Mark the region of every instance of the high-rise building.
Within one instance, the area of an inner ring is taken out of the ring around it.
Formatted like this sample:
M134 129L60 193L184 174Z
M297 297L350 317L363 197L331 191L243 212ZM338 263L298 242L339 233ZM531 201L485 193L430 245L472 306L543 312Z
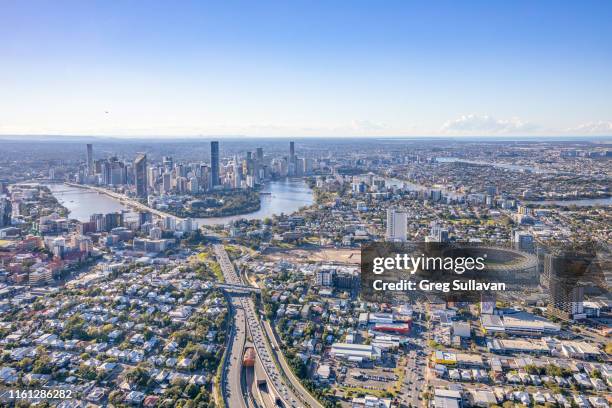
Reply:
M88 176L90 176L94 175L94 167L93 152L93 148L92 144L87 144L87 172Z
M134 163L134 171L135 177L136 193L138 197L143 198L148 198L147 163L147 159L146 154L139 154Z
M211 185L214 189L214 187L220 185L220 171L219 150L219 141L211 141Z
M287 165L287 175L290 176L296 176L297 170L297 166L296 162L297 162L295 154L295 145L293 141L290 141L289 150L289 159Z
M430 225L431 227L429 236L426 237L426 242L433 242L444 243L449 241L449 233L448 229L443 228L436 222L432 222Z
M333 280L335 273L335 269L322 268L316 272L315 277L315 281L317 286L332 286L333 284Z
M517 231L519 230L513 232L513 241L515 249L529 252L533 252L534 246L534 240L532 235L523 231Z
M124 163L118 161L116 159L110 162L110 179L109 184L114 185L122 185L127 183L127 178L126 167Z
M308 175L312 174L313 168L313 159L309 158L304 158L304 171L303 169L304 175Z
M259 147L257 148L256 149L256 156L254 162L254 167L253 171L254 173L254 177L257 183L261 183L264 179L264 175L262 173L263 168L264 170L263 153L263 148Z
M121 212L116 212L112 213L109 213L104 215L104 222L105 230L108 231L112 230L113 228L122 227L124 226L124 214Z
M239 160L237 156L234 156L233 177L233 187L237 189L241 188L242 178L242 168L241 168Z
M198 178L194 177L190 177L188 181L188 188L189 192L193 194L197 194L198 193L200 189L199 185Z
M139 212L138 217L139 221L138 223L139 227L140 227L147 223L151 223L153 220L152 214L150 212L146 212L142 211L144 212Z
M7 197L0 196L0 227L5 227L11 225L12 211L12 205L10 199Z
M252 151L251 153L250 151L246 153L246 157L243 163L243 171L244 175L253 175L254 173L254 161Z
M210 169L207 165L201 165L200 169L201 185L201 189L205 191L209 190L211 186Z
M164 156L162 159L164 168L168 171L168 172L172 170L173 166L173 160L171 156Z
M583 305L584 297L584 287L580 285L579 281L585 274L590 264L585 258L571 253L561 253L557 254L546 254L544 258L544 276L547 276L548 280L549 303L547 309L550 314L563 319L579 319L584 317L584 309Z
M395 209L387 209L387 215L386 240L394 242L402 242L406 241L407 235L407 213L398 211Z
M170 173L164 173L162 176L162 187L161 189L163 193L167 194L171 191L172 187L171 180L172 180L171 175Z

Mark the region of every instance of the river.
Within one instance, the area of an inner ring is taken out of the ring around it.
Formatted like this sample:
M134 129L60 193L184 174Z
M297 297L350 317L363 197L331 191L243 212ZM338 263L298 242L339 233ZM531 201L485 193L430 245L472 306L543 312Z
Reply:
M312 192L303 179L285 179L277 181L272 181L265 184L260 192L264 193L260 195L261 205L260 209L252 213L225 217L199 218L193 219L200 225L226 224L237 219L262 219L283 213L290 214L302 207L311 205L314 201ZM69 217L81 221L89 221L91 215L97 213L110 213L124 210L129 212L129 209L113 198L90 190L68 186L64 184L50 184L48 187L60 203L70 211Z
M49 184L47 186L62 206L66 207L69 211L69 218L84 222L89 221L92 214L100 213L104 214L109 213L123 211L129 212L129 209L118 201L104 194L101 194L91 190L69 186L64 184Z
M272 181L265 184L261 191L260 200L261 204L260 209L252 213L232 216L204 218L196 218L195 221L200 225L205 225L226 224L232 221L240 219L262 219L283 213L288 214L295 212L302 207L312 205L314 201L313 193L304 180L298 179L285 179L278 181Z

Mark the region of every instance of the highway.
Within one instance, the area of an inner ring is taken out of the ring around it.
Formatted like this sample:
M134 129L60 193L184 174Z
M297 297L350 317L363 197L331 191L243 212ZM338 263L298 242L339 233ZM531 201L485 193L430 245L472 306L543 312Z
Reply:
M286 377L291 383L294 390L299 390L302 400L305 400L309 406L322 408L322 406L303 386L300 381L295 375L289 366L281 350L271 326L267 320L262 322L265 329L267 337L271 342L273 346L272 348L272 352L280 365Z
M280 400L278 405L284 407L300 407L311 406L309 404L302 402L286 384L271 356L270 347L259 322L253 301L249 298L239 298L238 300L244 312L250 336L253 342L256 353L266 374L268 385L276 396L278 396ZM214 246L215 256L222 270L226 283L237 285L243 285L236 272L233 264L229 258L223 245L218 244ZM320 407L319 403L316 407Z
M231 333L230 344L228 350L227 362L224 368L222 383L222 391L226 406L232 408L247 408L246 402L242 392L241 374L242 372L242 361L246 340L246 325L245 314L242 305L242 301L241 297L234 295L229 295L230 301L230 306L233 317L233 327Z

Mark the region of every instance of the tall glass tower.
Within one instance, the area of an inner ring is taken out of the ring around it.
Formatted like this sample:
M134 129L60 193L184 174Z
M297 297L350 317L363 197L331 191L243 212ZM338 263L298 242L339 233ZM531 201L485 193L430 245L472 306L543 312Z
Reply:
M220 171L219 156L219 141L211 141L211 184L213 188L218 185L220 185L220 179L219 175Z
M147 165L147 159L146 154L139 154L134 162L135 182L137 196L141 198L148 198Z

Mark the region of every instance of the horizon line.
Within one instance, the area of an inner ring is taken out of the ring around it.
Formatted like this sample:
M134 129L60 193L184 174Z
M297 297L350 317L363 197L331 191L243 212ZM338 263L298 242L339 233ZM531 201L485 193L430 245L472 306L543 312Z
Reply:
M400 135L332 135L294 136L290 135L274 136L237 134L233 135L129 135L85 135L43 134L0 134L0 141L19 141L19 139L38 140L43 141L48 138L50 142L54 139L76 140L92 139L118 141L137 141L148 140L152 141L189 140L202 140L206 141L216 139L234 140L238 139L281 140L289 139L302 140L306 139L311 140L321 139L332 140L355 138L366 140L399 140L403 139L416 140L430 139L445 140L493 139L524 140L544 139L549 141L557 139L561 140L576 139L589 139L593 140L602 139L612 139L612 134L608 135L487 135L420 135L416 136Z

